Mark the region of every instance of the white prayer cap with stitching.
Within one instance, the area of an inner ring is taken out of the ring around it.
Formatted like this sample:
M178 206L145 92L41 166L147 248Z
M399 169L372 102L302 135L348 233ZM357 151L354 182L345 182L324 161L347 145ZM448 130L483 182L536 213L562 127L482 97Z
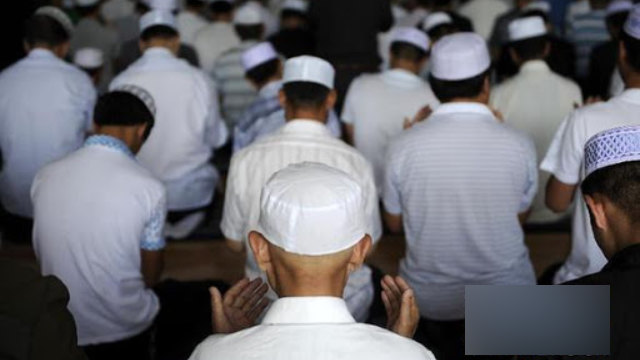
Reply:
M278 58L278 54L273 47L270 42L262 42L247 49L242 55L242 64L245 72L264 63L274 59Z
M548 2L544 1L535 1L531 2L523 8L522 12L533 11L541 11L545 13L549 13L551 10L551 6Z
M169 27L177 31L177 26L175 16L171 12L160 10L153 10L144 14L140 19L140 32L142 32L148 28L154 26L160 25Z
M73 35L74 30L74 26L71 20L67 14L63 11L56 7L52 6L44 6L39 8L35 11L35 15L47 16L53 19L59 23L64 29L70 37Z
M480 35L469 32L464 32L445 36L433 46L431 53L431 75L437 79L447 81L455 81L469 79L479 75L488 70L491 64L491 61L486 42Z
M237 25L243 25L247 26L264 24L263 23L262 15L259 6L253 3L248 3L235 10L233 18L233 23Z
M158 10L170 12L174 11L178 9L178 5L177 0L147 0L147 3L149 7L153 10Z
M633 8L630 13L628 18L624 26L624 30L627 34L636 39L640 40L640 4L636 4Z
M76 0L74 1L76 5L76 6L85 7L96 5L100 0Z
M430 42L428 36L424 32L412 27L401 27L394 29L391 35L391 43L398 42L405 42L415 46L420 49L426 52L429 50Z
M447 24L452 24L453 21L450 15L445 12L435 12L430 14L423 20L422 25L422 29L427 32L440 25Z
M306 162L289 166L275 173L262 189L258 230L271 243L290 253L309 256L320 256L338 253L355 245L366 235L365 196L362 189L354 178L339 170L323 164Z
M628 0L617 0L612 2L607 6L606 11L606 15L608 16L624 12L630 12L633 7L633 2Z
M587 176L600 169L630 161L640 161L640 126L627 126L607 130L596 135L587 141L585 148L585 170Z
M143 88L136 85L125 84L118 86L110 91L117 91L126 92L135 96L142 101L153 116L155 117L156 113L156 109L155 102L152 96L148 91Z
M291 10L303 13L306 13L308 9L309 4L305 1L301 0L286 0L283 4L281 8L283 10Z
M322 85L330 89L334 88L335 71L332 65L326 61L317 57L305 55L291 58L285 62L283 76L283 83L298 82L310 82Z
M547 28L542 18L538 16L531 16L527 17L516 19L511 22L508 27L509 39L512 42L518 41L541 36L547 35Z
M78 66L85 69L95 69L101 67L104 63L104 55L101 49L86 47L88 48L82 48L76 51L73 57L73 63Z

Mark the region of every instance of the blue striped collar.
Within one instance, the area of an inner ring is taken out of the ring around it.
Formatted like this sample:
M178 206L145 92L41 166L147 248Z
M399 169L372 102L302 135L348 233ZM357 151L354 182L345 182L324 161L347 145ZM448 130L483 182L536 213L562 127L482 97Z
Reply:
M93 135L88 138L85 142L84 146L100 146L108 148L120 152L129 157L133 159L135 156L124 142L114 137L106 135Z

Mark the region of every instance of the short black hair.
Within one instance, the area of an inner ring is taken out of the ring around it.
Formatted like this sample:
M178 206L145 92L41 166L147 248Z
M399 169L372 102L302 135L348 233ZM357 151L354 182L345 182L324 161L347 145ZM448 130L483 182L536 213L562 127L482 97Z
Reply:
M214 14L227 14L232 12L233 8L233 7L231 3L226 1L214 1L209 4L209 10Z
M413 62L418 62L423 60L427 56L427 52L410 43L402 41L395 41L391 43L390 51L393 56L397 58L407 60Z
M445 23L436 26L430 29L427 33L427 34L431 40L432 41L436 41L441 38L447 35L454 34L457 30L457 28L451 23Z
M258 24L254 25L235 25L235 30L239 37L242 41L255 40L259 40L262 38L264 27L262 24Z
M179 33L174 29L168 26L164 25L155 25L148 28L143 31L140 36L141 40L146 41L156 38L166 39L167 40L179 36Z
M626 31L621 31L621 40L626 51L627 57L628 62L634 71L640 72L640 40L633 37L626 33Z
M434 93L441 103L448 102L457 98L473 98L477 96L482 92L485 80L490 74L490 70L489 69L484 72L474 77L467 79L454 81L442 80L435 78L430 73L429 78L430 84Z
M186 5L190 7L196 7L196 8L205 6L206 5L204 1L202 0L186 0Z
M280 19L285 20L289 18L299 18L303 20L304 20L308 19L306 13L297 10L291 9L283 9L280 14Z
M94 122L100 126L132 126L148 124L147 134L154 125L154 117L143 101L136 96L128 92L122 91L113 91L100 96L94 108Z
M258 84L263 84L269 79L273 77L278 71L280 64L280 60L276 58L268 61L250 69L250 70L246 72L246 76L253 81Z
M621 12L615 13L610 15L606 17L606 21L607 25L613 28L618 29L622 29L629 15L629 11L623 11Z
M70 37L69 33L65 30L63 26L51 17L44 15L34 15L27 20L25 24L25 42L32 47L38 44L44 44L50 46L56 46L69 41Z
M592 196L597 193L603 195L626 214L633 225L640 225L640 161L632 161L610 166L597 170L588 176L582 183L581 188L583 194Z
M283 90L286 96L288 104L297 109L302 108L318 109L324 104L331 90L322 85L316 83L299 81L301 82L291 82L283 84Z
M509 48L513 49L522 61L526 61L540 59L544 58L544 53L546 48L549 43L548 36L539 36L525 39L509 43Z

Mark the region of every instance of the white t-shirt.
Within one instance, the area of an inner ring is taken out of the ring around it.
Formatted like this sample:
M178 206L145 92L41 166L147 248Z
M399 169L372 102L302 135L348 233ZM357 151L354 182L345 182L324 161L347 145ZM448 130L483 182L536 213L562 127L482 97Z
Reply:
M380 74L359 76L352 84L347 94L343 111L341 117L342 121L354 127L354 146L373 164L376 183L379 194L382 189L386 150L390 142L403 131L403 122L405 118L412 119L421 108L428 105L434 110L439 104L428 83L416 75L407 71L399 69L391 69Z
M232 24L224 22L214 22L202 28L195 36L194 43L195 50L197 51L201 67L205 72L210 73L213 71L216 61L221 54L239 45L241 42L234 29Z
M70 293L69 309L73 315L77 326L78 342L80 346L118 341L132 337L146 330L152 323L159 309L159 302L153 291L145 286L141 268L141 250L154 251L162 249L165 244L162 234L166 211L164 186L137 163L133 155L121 141L107 136L91 136L84 147L66 157L43 168L37 175L32 188L32 198L34 205L34 247L43 275L55 275L63 281Z
M553 138L555 132L561 123L574 108L582 104L582 94L578 85L572 81L552 72L546 63L540 59L523 64L518 74L493 89L491 95L491 105L503 114L507 124L531 136L535 143L538 160L543 158ZM559 220L564 214L559 215L554 213L547 208L544 201L546 184L550 176L547 172L539 171L538 192L534 201L531 214L528 221L532 223L544 223Z
M540 168L551 173L562 183L579 186L584 178L584 146L591 137L605 130L628 125L640 125L640 89L630 89L604 103L599 103L581 108L573 112L562 124L556 134L545 158L541 164ZM569 257L555 276L554 283L560 283L572 280L599 271L606 263L606 259L596 242L591 228L589 215L581 193L579 187L575 194L577 205L573 216L572 237L572 247Z
M91 81L87 75L73 66L56 57L52 52L42 49L34 49L25 58L0 73L0 151L4 165L0 172L0 199L7 212L25 217L32 217L33 212L29 193L34 176L41 167L68 154L81 146L88 130L91 129L93 108L96 100L96 91Z

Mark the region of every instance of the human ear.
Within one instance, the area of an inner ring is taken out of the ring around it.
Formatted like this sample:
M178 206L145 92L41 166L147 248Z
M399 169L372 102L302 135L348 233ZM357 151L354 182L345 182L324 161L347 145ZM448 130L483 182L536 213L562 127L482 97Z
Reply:
M271 256L269 246L267 241L261 233L255 231L251 231L248 237L250 246L256 262L261 269L266 272L271 269Z
M590 195L585 195L584 198L587 205L592 215L593 225L598 229L604 231L608 230L609 225L605 211L605 205L603 201L599 200L595 197Z
M370 249L372 245L371 237L367 234L354 246L352 252L349 262L348 266L349 274L359 268L363 264Z

